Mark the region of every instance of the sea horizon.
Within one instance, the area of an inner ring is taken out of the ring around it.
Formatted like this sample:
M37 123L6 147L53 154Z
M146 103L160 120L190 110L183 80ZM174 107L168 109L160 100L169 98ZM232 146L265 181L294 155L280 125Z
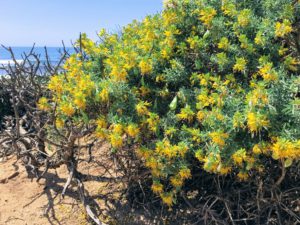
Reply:
M11 46L12 49L16 60L23 60L24 54L28 54L31 50L33 46ZM48 54L49 59L54 62L59 60L61 55L59 51L64 49L63 48L62 46L56 46L58 47L50 46L51 47L46 46ZM1 46L0 49L0 64L5 64L12 63L12 58L10 54L5 48ZM34 51L36 54L40 55L40 59L43 61L46 60L45 47L38 46L34 46ZM65 47L68 52L73 53L74 51L73 47Z
M63 55L58 51L63 50L63 47L46 47L47 48L48 58L51 64L56 65L59 61L61 59L61 55ZM15 65L15 61L12 58L10 54L6 49L1 46L0 47L0 67L6 67L9 65ZM24 59L24 54L28 54L31 50L33 46L29 47L23 46L25 47L19 47L13 46L12 49L17 63L22 63ZM42 64L47 62L46 61L45 47L36 47L35 45L34 50L34 52L38 55ZM71 47L65 47L67 51L71 54L74 53L74 49ZM4 69L0 69L0 76L6 75L6 71ZM43 65L40 65L40 67L43 71ZM31 61L35 61L34 57Z

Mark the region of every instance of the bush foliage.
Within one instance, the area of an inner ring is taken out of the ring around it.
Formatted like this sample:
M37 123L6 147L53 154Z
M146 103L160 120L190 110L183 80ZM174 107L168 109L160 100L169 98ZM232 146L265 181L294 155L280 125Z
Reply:
M102 29L99 34L100 41L95 43L84 35L77 41L83 51L71 56L65 64L66 74L54 75L48 85L53 97L40 99L39 107L44 110L55 110L56 122L52 126L59 129L63 132L66 127L73 126L80 127L90 125L95 127L93 135L108 141L114 153L125 146L138 155L151 172L153 180L152 190L162 198L163 202L170 206L175 202L177 194L181 189L187 179L193 179L192 168L199 168L218 175L236 174L238 180L244 181L258 173L264 173L264 161L272 157L283 169L300 160L300 79L299 75L300 53L300 2L293 0L238 1L228 0L197 1L189 0L170 0L165 2L164 10L156 15L148 16L141 22L135 21L124 27L120 34L110 34Z

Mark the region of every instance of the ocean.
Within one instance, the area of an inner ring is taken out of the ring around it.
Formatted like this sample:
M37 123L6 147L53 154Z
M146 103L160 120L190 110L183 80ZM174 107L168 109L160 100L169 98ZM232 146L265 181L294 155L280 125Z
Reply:
M55 64L59 61L61 54L59 51L63 49L59 47L47 47L48 55L51 62L51 63ZM24 53L28 53L27 54L31 51L32 47L12 47L15 57L18 62L21 62L23 59ZM10 64L8 63L13 64L11 56L9 52L1 46L0 47L0 66ZM46 61L45 47L34 47L34 52L40 56L41 63ZM72 48L66 48L66 49L70 54L74 53L74 49ZM4 70L0 70L0 75L4 74Z

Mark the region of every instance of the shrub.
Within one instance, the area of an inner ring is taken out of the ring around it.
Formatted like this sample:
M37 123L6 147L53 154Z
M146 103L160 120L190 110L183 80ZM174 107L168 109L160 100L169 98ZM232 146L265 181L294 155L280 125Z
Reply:
M300 2L291 0L241 1L222 0L205 1L181 0L165 1L165 8L161 13L146 17L142 22L134 21L123 28L121 34L109 34L103 29L99 34L101 41L97 44L83 35L78 42L83 48L82 52L71 56L65 65L66 74L53 76L48 86L54 96L50 99L40 99L40 107L47 110L55 105L56 115L56 126L62 130L71 123L78 125L95 125L94 135L109 142L113 151L129 146L143 160L144 164L151 172L153 180L152 190L162 197L163 202L170 206L175 202L176 196L187 179L192 179L192 169L201 167L208 172L221 175L236 174L239 180L246 181L253 172L263 173L265 160L271 157L279 162L283 169L300 159L299 73L300 55L299 39L300 31Z

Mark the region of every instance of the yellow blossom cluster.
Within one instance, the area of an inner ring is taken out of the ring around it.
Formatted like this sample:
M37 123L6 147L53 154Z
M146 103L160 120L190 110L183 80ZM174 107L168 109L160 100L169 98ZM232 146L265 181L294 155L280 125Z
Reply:
M253 83L252 88L253 86L253 90L248 93L246 97L246 101L250 107L254 107L257 106L261 107L265 106L269 103L269 99L268 94L266 90L265 86L262 82L261 84Z
M141 73L142 75L149 74L152 72L152 62L148 60L142 60L139 64L140 70L141 68Z
M228 39L229 38L224 37L222 38L221 38L220 42L218 44L218 48L225 50L228 50L229 49L230 43Z
M204 163L203 168L205 170L208 172L212 172L216 173L218 171L218 167L220 164L221 159L220 154L216 154L212 152L207 155L209 156L204 157L203 160Z
M274 142L270 148L274 159L299 159L300 157L300 140L296 141L291 141L281 138L280 138L275 142Z
M49 110L50 106L49 108L48 99L45 97L41 97L39 100L37 105L40 110L45 110L43 111Z
M209 7L202 9L200 12L200 19L206 26L210 26L212 21L214 17L217 13L217 12L214 8Z
M244 72L246 68L247 62L245 58L237 58L236 61L235 65L233 66L233 70L236 72Z
M270 81L274 81L278 80L278 76L277 74L272 67L273 66L272 63L268 63L264 64L259 70L259 74L263 77L264 80L268 82Z
M156 144L155 152L161 155L163 155L168 158L173 158L179 156L183 157L186 153L188 151L188 147L183 143L179 143L178 145L171 145L170 141L166 140L159 142Z
M255 112L248 112L247 117L247 125L251 133L255 133L259 131L263 128L267 128L269 125L269 120L267 119L265 115Z
M232 17L236 15L238 11L237 12L236 5L231 2L232 1L226 0L222 0L222 10L225 15L230 16Z
M276 37L283 37L287 34L291 33L292 32L292 28L291 23L290 21L285 19L281 24L281 22L277 22L275 26L275 33Z
M211 138L213 142L214 143L220 146L221 147L223 147L225 145L225 141L229 136L228 134L221 131L216 131L218 132L211 132L209 135Z
M184 108L182 108L180 113L178 114L177 115L178 119L183 120L185 120L189 122L193 122L192 121L194 118L195 113L193 111L189 105L188 105Z
M251 10L249 9L242 9L244 10L240 11L237 17L238 21L238 24L242 27L244 27L248 25L251 19Z
M246 161L247 157L247 154L245 149L243 149L245 148L241 149L235 152L232 156L232 158L235 164L238 165L242 165L243 162Z
M139 102L136 106L136 110L139 115L147 115L149 112L148 108L150 105L150 103L148 102L144 102L143 101Z

